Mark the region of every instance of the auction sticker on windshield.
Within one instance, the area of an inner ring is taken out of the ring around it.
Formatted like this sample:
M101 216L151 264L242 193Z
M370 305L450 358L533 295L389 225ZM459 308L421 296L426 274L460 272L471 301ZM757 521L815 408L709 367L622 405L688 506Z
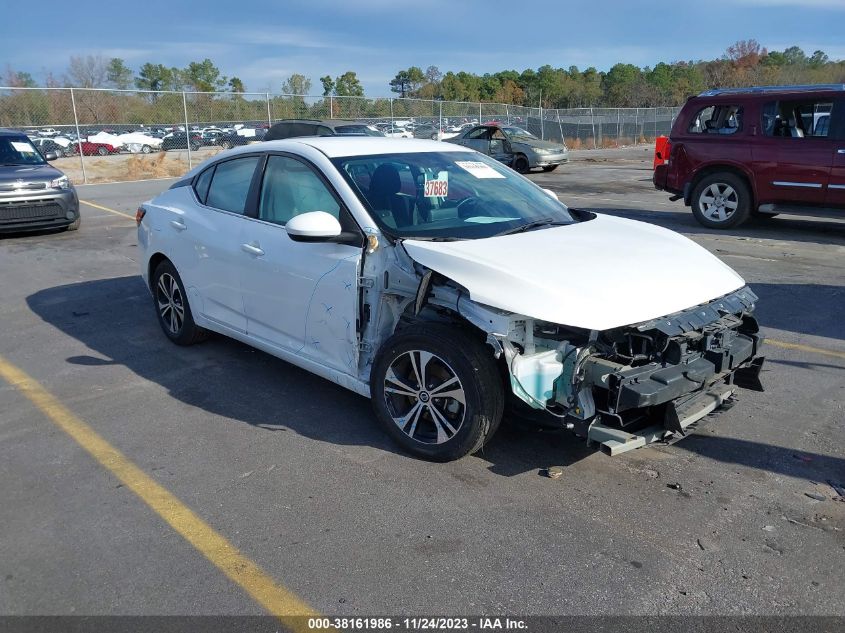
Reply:
M22 153L34 153L37 151L28 143L18 142L12 141L11 146L16 150Z
M485 163L478 161L455 161L455 164L471 174L475 177L480 179L497 178L505 178L504 174L501 174Z
M448 197L448 179L441 179L436 179L425 180L424 193L425 197Z

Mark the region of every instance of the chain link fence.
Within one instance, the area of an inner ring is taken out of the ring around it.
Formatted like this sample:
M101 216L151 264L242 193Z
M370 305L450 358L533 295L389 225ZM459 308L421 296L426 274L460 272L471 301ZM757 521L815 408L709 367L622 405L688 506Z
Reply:
M461 125L469 123L497 123L522 127L541 139L565 143L571 149L594 149L653 142L658 135L668 135L680 107L544 109L505 104L414 99L292 95L268 93L225 93L161 92L97 89L0 87L0 127L19 129L36 139L42 152L53 151L60 155L56 165L77 182L109 182L178 176L205 159L226 148L260 140L272 124L285 118L350 119L373 125L431 125L446 138Z

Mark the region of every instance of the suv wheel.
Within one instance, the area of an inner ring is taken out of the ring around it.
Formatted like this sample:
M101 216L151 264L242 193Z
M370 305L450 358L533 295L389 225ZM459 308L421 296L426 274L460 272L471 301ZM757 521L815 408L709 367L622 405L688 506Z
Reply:
M435 461L450 461L478 451L497 429L502 417L504 402L503 386L498 374L492 352L470 334L457 328L437 325L419 325L400 331L385 342L375 362L371 376L371 396L377 418L391 437L405 450L420 457Z
M692 211L697 221L704 226L710 228L729 228L737 226L746 221L750 215L751 201L750 191L744 181L734 174L725 172L708 175L704 177L695 188L692 195Z
M209 331L196 325L194 321L181 278L170 261L165 260L158 265L152 277L152 285L155 304L159 322L166 336L177 345L190 345L206 339L209 335Z

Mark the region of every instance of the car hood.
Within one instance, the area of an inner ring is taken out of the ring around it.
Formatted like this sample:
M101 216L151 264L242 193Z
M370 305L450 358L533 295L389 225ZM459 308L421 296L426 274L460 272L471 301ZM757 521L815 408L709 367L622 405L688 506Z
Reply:
M60 177L63 175L61 171L49 165L43 165L0 166L0 183L14 183L15 181L22 180L26 182L35 181L49 181Z
M531 148L536 148L557 150L561 152L565 152L568 150L565 146L558 143L548 141L523 139L519 138L515 138L510 142L514 146L522 145Z
M638 323L674 313L725 295L746 285L740 276L708 251L682 235L651 224L598 214L594 219L575 224L486 239L445 242L406 240L402 244L414 260L465 287L475 302L553 323L592 330L605 330Z

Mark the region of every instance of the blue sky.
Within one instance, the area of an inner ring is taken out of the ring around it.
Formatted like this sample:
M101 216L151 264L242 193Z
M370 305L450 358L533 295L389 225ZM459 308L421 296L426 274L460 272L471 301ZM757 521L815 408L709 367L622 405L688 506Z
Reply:
M543 1L378 0L288 0L257 0L189 2L154 0L124 2L45 0L26 6L13 0L4 17L4 35L0 42L0 67L30 72L40 84L49 71L61 78L70 55L98 54L107 57L122 57L135 70L147 61L180 67L210 57L226 76L240 76L249 91L279 91L282 81L295 71L312 78L312 93L319 94L319 77L355 70L369 96L389 95L388 83L398 70L414 65L481 74L506 69L522 70L548 64L555 67L592 66L604 71L618 61L644 66L666 61L716 58L738 39L754 38L772 51L798 44L807 54L821 48L833 59L845 59L845 0L710 0L706 2L595 0L591 2Z

